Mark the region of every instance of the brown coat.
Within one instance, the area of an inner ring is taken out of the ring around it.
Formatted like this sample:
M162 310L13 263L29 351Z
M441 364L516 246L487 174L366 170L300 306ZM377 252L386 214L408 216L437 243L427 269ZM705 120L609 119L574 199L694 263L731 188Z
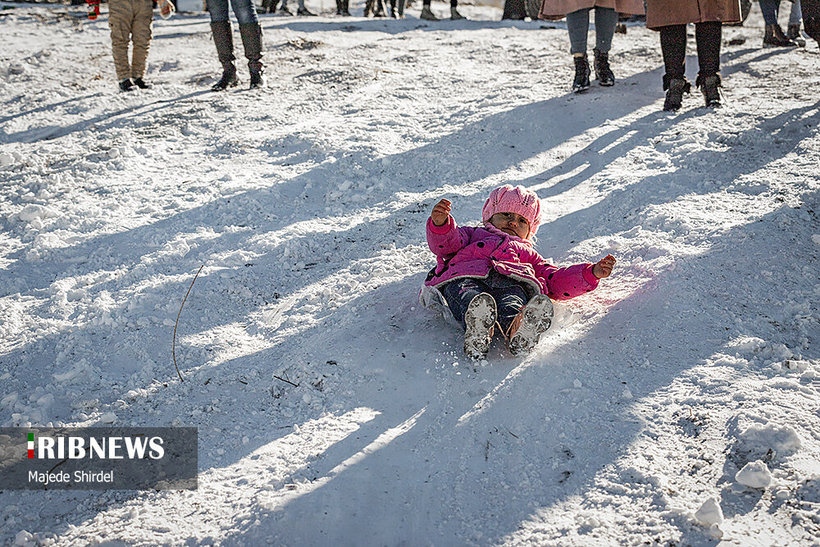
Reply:
M618 13L633 14L644 14L644 5L643 0L543 0L540 12L540 16L547 18L555 18L559 16L563 17L569 13L583 9L596 7L614 8Z
M718 21L725 23L740 22L741 18L739 0L646 0L646 27L655 30L660 27L674 25L703 22Z

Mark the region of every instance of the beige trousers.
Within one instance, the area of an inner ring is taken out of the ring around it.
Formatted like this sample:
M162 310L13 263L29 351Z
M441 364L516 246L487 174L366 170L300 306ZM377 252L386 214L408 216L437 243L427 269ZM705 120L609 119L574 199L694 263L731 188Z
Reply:
M111 33L112 51L118 81L128 78L142 78L144 74L152 35L153 10L152 0L109 0L109 25ZM128 51L130 42L133 42L132 60L129 65Z

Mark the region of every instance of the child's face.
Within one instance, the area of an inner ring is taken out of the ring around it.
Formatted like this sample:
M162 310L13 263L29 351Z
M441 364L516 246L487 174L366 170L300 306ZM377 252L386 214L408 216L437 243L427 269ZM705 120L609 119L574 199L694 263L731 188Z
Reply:
M530 225L526 218L516 213L508 212L494 214L490 219L491 224L500 230L511 235L515 235L523 239L527 239L530 231Z

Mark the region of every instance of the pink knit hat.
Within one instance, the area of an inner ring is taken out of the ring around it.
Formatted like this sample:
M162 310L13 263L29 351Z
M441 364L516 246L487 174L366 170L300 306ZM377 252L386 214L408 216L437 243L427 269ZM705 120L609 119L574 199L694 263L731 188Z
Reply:
M511 212L519 214L528 220L530 227L529 238L536 234L541 219L540 210L540 200L535 193L522 186L511 187L509 184L495 189L491 192L482 209L482 221L486 224L495 213Z

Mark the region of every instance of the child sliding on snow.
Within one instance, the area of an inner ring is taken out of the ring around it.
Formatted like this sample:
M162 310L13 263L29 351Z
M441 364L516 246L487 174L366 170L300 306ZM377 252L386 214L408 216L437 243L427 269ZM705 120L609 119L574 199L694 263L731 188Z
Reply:
M440 291L453 316L465 328L464 353L472 359L486 358L496 324L506 340L510 353L515 356L527 354L535 347L542 333L550 327L553 313L551 300L567 300L595 289L600 279L610 275L616 260L610 254L595 264L584 263L562 268L548 264L533 248L532 242L540 222L540 203L536 194L521 186L504 185L492 191L482 210L483 227L458 227L450 214L451 202L444 198L435 205L427 223L427 239L430 250L437 256L437 265L428 276L424 286Z

